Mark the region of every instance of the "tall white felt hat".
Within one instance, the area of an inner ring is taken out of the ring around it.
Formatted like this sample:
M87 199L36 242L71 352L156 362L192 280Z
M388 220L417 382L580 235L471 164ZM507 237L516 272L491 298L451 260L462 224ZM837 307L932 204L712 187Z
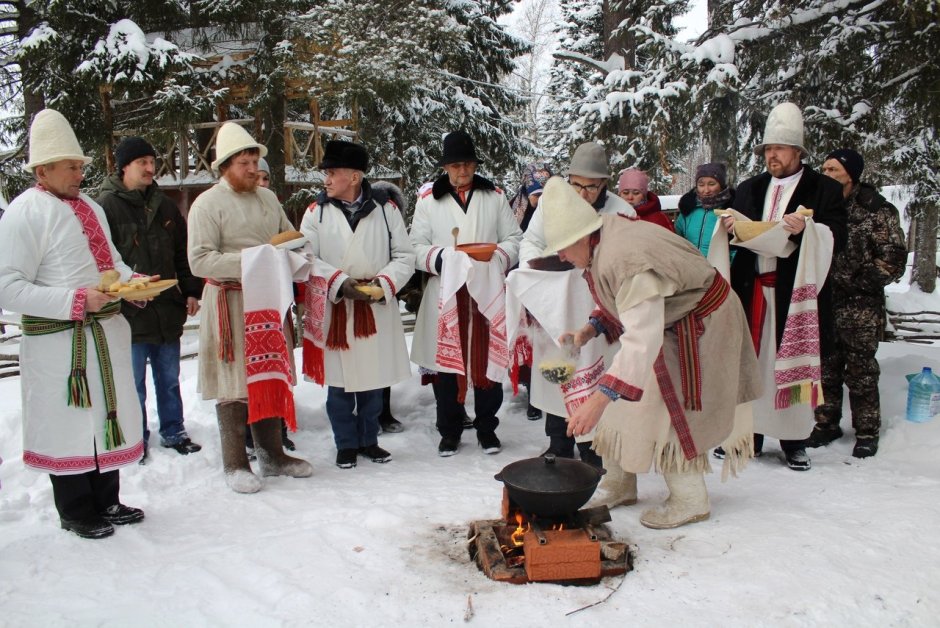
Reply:
M247 131L239 124L232 122L225 122L219 130L216 142L216 158L211 165L213 170L218 171L220 165L232 156L247 149L256 148L260 150L260 157L267 156L267 150L265 146L255 141Z
M44 109L35 116L30 127L29 138L29 162L24 166L25 170L32 172L36 166L48 164L64 160L79 160L86 164L90 163L92 159L84 155L76 136L70 124L61 113L52 109Z
M759 156L763 155L764 146L774 144L793 146L799 149L802 157L806 157L808 152L804 147L804 123L801 110L793 103L785 102L779 104L772 109L766 122L763 142L754 148L754 153Z
M544 229L546 245L542 255L551 255L573 244L583 237L592 233L601 227L602 219L594 208L581 197L570 184L560 177L555 176L549 179L545 186L539 205L543 213Z

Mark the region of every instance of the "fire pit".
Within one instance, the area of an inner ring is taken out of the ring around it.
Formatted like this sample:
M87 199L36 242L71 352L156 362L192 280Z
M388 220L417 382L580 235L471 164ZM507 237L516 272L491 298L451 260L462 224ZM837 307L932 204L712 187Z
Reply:
M613 538L606 524L611 518L607 506L585 509L559 516L542 516L527 514L513 502L504 486L501 519L472 522L468 534L470 556L490 579L518 584L530 582L553 582L567 584L595 584L604 577L623 574L632 569L632 557L627 544Z

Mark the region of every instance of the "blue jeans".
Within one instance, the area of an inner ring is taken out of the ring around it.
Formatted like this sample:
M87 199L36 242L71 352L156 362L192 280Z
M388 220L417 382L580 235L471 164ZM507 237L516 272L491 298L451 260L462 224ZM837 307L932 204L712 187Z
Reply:
M179 443L188 437L183 424L183 408L179 383L180 361L180 341L162 344L136 343L132 344L132 364L137 391L141 406L143 421L144 443L148 442L150 433L148 426L146 406L146 365L149 357L156 396L160 428L161 444L165 446L171 446Z
M344 388L329 386L326 403L327 414L331 424L337 449L356 449L377 444L377 439L379 428L378 419L383 407L382 389L347 393Z

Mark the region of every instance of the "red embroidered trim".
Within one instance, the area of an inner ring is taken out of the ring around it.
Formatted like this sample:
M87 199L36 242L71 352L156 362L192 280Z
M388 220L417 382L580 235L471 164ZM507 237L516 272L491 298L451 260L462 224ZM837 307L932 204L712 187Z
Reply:
M85 317L87 298L87 288L79 288L75 290L72 302L70 316L70 320L83 320Z
M328 293L332 291L333 283L343 272L338 269L330 278L327 283L327 291Z
M23 463L32 468L50 472L54 474L80 473L94 470L96 466L96 459L95 455L57 458L31 451L23 451ZM132 463L141 458L143 454L143 442L139 441L134 447L115 451L102 452L97 455L97 466L100 470L105 471Z
M390 290L393 295L397 294L397 289L391 278L386 275L379 275L375 278L380 279L384 279L388 283Z
M431 260L434 254L438 251L440 247L434 247L432 246L429 250L427 254L425 264L426 268L426 272L433 273L431 266Z

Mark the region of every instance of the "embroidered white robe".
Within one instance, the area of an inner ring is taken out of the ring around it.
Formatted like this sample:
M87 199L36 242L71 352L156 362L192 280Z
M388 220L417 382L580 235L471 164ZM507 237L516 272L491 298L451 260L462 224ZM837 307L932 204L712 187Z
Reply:
M92 407L82 408L67 405L68 392L67 379L70 374L73 330L53 334L22 337L20 349L24 463L29 467L56 475L78 474L94 470L108 471L137 462L143 454L142 419L131 366L131 337L129 325L121 314L100 321L106 335L113 372L118 420L126 443L110 451L105 448L104 434L106 411L103 385L91 331L86 327L87 364L86 371ZM30 188L14 199L0 221L0 305L4 310L59 320L71 320L75 289L97 287L100 274L81 223L69 205L48 192ZM108 225L103 209L83 193L82 198L92 209L108 241L112 260L123 281L129 279L132 273L110 241Z

